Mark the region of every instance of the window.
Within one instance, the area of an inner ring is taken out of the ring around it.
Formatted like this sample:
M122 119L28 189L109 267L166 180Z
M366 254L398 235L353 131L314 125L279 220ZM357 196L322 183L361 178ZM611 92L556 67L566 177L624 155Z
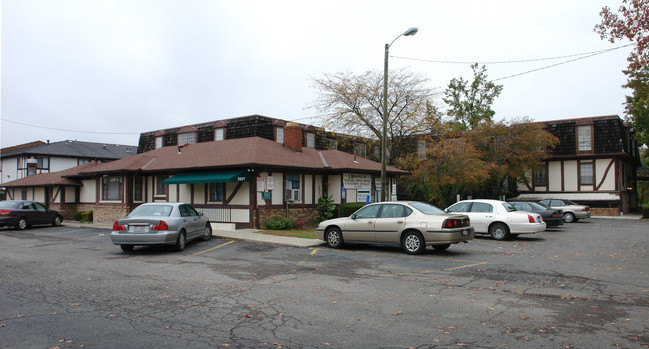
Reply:
M37 168L40 169L49 169L49 157L37 157Z
M543 167L538 170L534 172L534 185L539 186L546 186L547 184L547 167Z
M194 144L195 143L196 133L194 132L190 132L188 133L183 133L178 135L178 145L190 144Z
M580 184L583 185L589 185L593 184L593 165L592 161L587 163L580 163Z
M163 184L163 181L169 177L167 176L156 176L156 184L155 195L158 196L165 196L167 193L167 185Z
M35 210L43 212L46 212L47 210L47 208L41 204L37 202L34 202L33 205Z
M182 205L180 206L179 207L179 211L182 217L186 217L197 216L199 215L195 209L188 205Z
M284 132L283 128L278 128L280 127L276 128L276 141L279 143L284 143Z
M356 144L355 143L354 148L355 155L357 155L361 157L366 158L366 145L364 144Z
M214 139L216 141L220 141L224 140L224 134L225 136L224 129L222 128L218 128L213 132L215 132Z
M300 201L300 180L299 175L295 174L286 174L286 185L285 190L286 188L285 194L286 192L285 199L288 201Z
M90 162L92 160L88 159L84 159L80 158L77 161L77 165L82 165Z
M478 202L474 202L471 207L471 211L469 212L493 212L493 208L491 204L484 203Z
M134 180L134 187L133 200L136 201L143 201L143 177L135 177Z
M329 139L327 140L328 144L328 149L333 150L337 150L337 144L338 144L337 140L333 139Z
M448 212L468 212L468 209L471 203L472 202L460 202L448 208Z
M155 149L158 149L163 147L163 136L159 136L155 137Z
M27 200L27 190L26 188L22 188L21 191L21 200Z
M382 206L380 205L370 205L372 206L367 206L358 211L355 215L356 218L361 218L359 219L366 218L376 218L380 207Z
M590 126L578 126L577 130L578 136L578 151L592 151L592 135L591 131L592 127Z
M405 215L404 206L395 204L386 204L385 206L384 204L381 213L380 218L392 218L405 217Z
M306 146L310 148L315 148L315 134L313 133L307 133L306 136Z
M418 158L421 159L425 159L426 157L426 142L422 140L419 140L417 143L417 148Z
M214 202L221 202L223 201L224 191L224 184L222 183L210 183L209 186L209 200L207 201Z
M119 176L103 176L101 182L102 200L117 201L121 201L123 197L123 177Z

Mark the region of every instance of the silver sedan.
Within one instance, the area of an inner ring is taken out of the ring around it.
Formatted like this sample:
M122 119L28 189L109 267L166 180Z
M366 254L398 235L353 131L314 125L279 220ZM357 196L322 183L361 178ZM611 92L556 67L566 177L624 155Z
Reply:
M124 252L132 251L135 245L173 245L177 251L183 251L187 242L199 238L205 241L209 240L212 235L211 225L208 218L188 204L184 203L146 203L137 207L126 217L115 221L111 237L113 244L119 245Z

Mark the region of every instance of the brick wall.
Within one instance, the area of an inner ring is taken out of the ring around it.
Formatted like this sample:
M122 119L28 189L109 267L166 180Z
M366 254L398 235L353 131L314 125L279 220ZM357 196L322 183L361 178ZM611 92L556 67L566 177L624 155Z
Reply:
M315 205L309 205L304 207L289 207L288 217L291 222L295 222L301 220L306 224L310 223L316 216L317 211ZM263 229L264 227L262 223L263 221L268 220L274 215L279 215L282 217L286 217L286 208L285 207L281 208L259 208L259 222L256 226Z
M620 209L618 208L591 208L591 215L594 216L619 216L620 214Z

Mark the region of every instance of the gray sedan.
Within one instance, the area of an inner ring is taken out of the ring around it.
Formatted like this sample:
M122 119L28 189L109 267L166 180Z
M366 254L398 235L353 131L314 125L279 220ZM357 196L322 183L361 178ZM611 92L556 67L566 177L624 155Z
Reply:
M125 218L119 219L114 222L111 239L114 244L119 245L124 252L132 251L135 245L173 245L178 252L184 250L186 242L200 238L205 241L209 240L212 235L211 225L208 219L187 203L146 203L137 207Z

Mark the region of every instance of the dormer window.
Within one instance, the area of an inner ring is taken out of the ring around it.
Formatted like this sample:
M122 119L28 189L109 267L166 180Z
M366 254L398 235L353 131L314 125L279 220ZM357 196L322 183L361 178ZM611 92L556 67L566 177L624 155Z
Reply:
M315 134L313 133L308 132L307 134L306 132L306 146L309 148L315 148Z
M221 141L225 139L225 129L223 128L219 128L214 130L214 140L217 141Z
M578 152L588 151L592 151L592 126L578 126L577 130L578 144Z
M277 127L276 130L276 142L282 144L284 143L284 129L281 127Z
M195 127L191 126L187 126L182 128L178 131L177 145L180 146L187 144L195 144L196 142L197 134L197 130Z
M155 149L158 149L163 147L163 136L159 136L155 137Z

